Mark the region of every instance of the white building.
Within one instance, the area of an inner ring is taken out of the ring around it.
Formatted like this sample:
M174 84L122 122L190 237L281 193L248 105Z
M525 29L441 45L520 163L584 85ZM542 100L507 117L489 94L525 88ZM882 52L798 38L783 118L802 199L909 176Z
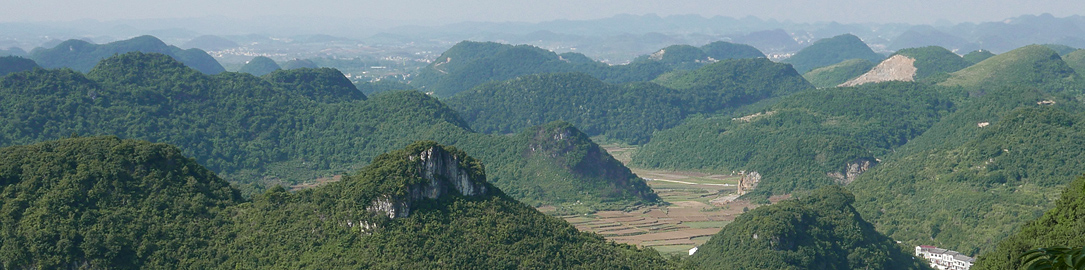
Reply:
M974 264L975 259L961 254L955 251L943 249L932 246L921 245L915 248L915 256L925 258L930 262L930 267L941 270L967 270Z

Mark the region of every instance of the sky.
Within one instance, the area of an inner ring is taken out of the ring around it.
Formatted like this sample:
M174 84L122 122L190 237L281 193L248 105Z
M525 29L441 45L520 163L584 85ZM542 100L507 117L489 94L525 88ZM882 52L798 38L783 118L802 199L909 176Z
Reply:
M376 20L393 24L441 24L467 21L512 22L537 22L563 19L576 20L605 18L620 14L656 14L662 16L681 14L696 14L708 17L719 15L739 18L748 16L794 22L891 23L929 24L941 20L955 23L997 21L1022 15L1049 13L1059 17L1085 14L1085 6L1078 0L872 0L764 0L760 1L696 0L561 0L535 1L509 0L418 0L380 1L319 0L302 1L280 0L197 0L175 1L131 0L0 0L0 22L41 22L89 19L104 21L135 19L220 17L236 19L283 16Z

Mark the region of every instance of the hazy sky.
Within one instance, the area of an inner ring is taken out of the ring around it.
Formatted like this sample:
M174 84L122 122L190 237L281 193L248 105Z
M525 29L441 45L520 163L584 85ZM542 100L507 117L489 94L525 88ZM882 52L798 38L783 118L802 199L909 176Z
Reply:
M608 17L618 14L644 14L653 13L663 16L675 14L697 14L708 17L719 15L733 17L754 16L765 19L790 20L797 22L835 21L844 23L859 22L885 22L932 23L942 18L952 22L972 22L995 21L1026 14L1050 13L1058 17L1085 14L1085 5L1079 0L967 0L963 1L941 0L766 0L759 1L695 0L560 0L538 1L503 0L407 0L375 1L322 0L300 1L276 0L198 0L176 1L131 0L0 0L0 22L69 21L80 19L94 19L104 21L123 19L178 18L221 16L240 19L269 16L333 17L338 18L391 20L407 23L433 24L466 21L510 21L533 22L561 19L592 19Z

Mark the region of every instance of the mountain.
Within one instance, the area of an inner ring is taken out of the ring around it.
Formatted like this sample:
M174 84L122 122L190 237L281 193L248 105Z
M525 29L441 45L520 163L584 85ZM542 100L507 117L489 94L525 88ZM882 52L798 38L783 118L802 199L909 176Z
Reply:
M917 70L915 65L916 59L899 54L894 55L883 61L867 72L855 78L841 84L839 86L844 87L855 86L870 83L875 83L893 81L904 81L908 82L915 81Z
M68 40L50 49L38 48L30 52L30 58L44 68L52 69L66 67L83 72L89 72L99 61L117 54L131 52L158 53L169 55L188 66L206 74L218 74L226 70L212 57L200 49L193 49L183 50L174 46L170 46L152 36L140 36L128 40L118 41L106 44L94 44L80 40Z
M486 133L512 133L534 125L559 120L570 122L591 136L603 135L608 138L636 144L646 143L654 132L678 125L686 115L712 112L813 88L785 64L774 63L764 58L725 60L661 81L666 87L651 83L636 83L620 85L609 84L582 73L531 75L507 81L483 84L446 100L474 130Z
M185 42L182 46L184 48L198 48L207 51L219 51L227 49L242 47L235 42L218 36L210 35L202 35Z
M571 60L550 51L527 45L516 46L489 42L475 42L465 41L457 44L443 53L435 62L419 71L417 76L411 81L411 85L423 91L432 93L441 97L450 97L458 93L487 82L508 80L524 75L565 72L582 72L610 83L620 83L650 80L669 70L665 65L656 61L652 61L615 66L593 61L589 62L584 61L585 56L576 54L568 55Z
M739 195L766 198L770 195L817 189L826 185L849 183L866 170L876 166L883 158L921 134L939 120L941 116L954 109L953 103L935 87L919 83L889 82L854 87L808 90L780 98L776 103L729 115L692 118L673 128L656 132L650 141L633 154L631 164L644 168L720 171L744 171L752 184L739 189Z
M772 30L756 31L732 38L733 42L741 44L748 44L765 52L790 52L797 51L803 47L783 29Z
M0 148L0 186L4 194L0 200L7 214L0 218L0 261L5 268L38 267L42 268L95 267L138 268L172 268L182 261L197 268L219 267L212 262L192 261L220 256L213 251L215 240L231 230L213 221L230 207L243 203L239 192L226 182L181 153L176 147L142 141L122 140L115 137L93 137L56 140L31 145Z
M1065 55L1071 52L1078 50L1078 48L1073 47L1061 44L1042 44L1042 46L1046 47L1055 51L1061 56Z
M16 47L12 47L8 49L0 49L0 56L14 56L25 57L27 56L27 52L26 52L20 48Z
M996 55L986 50L976 50L964 55L962 58L970 63L975 64L994 56Z
M432 142L418 142L374 158L371 164L337 182L298 192L289 192L278 186L247 201L240 198L239 191L182 154L176 147L113 137L92 137L57 140L33 145L0 148L0 168L3 208L14 214L0 216L0 260L5 268L41 267L58 268L74 266L85 268L248 268L253 269L288 268L352 269L363 268L402 268L419 269L442 268L581 268L666 269L672 266L656 252L610 242L595 234L579 232L571 225L511 199L488 182L482 163L460 150Z
M1077 50L1062 56L1063 59L1070 67L1074 69L1076 73L1081 74L1085 71L1085 50Z
M730 43L728 42L718 41L700 47L700 48L688 45L672 45L648 55L640 56L633 60L634 63L653 62L658 62L663 64L674 70L690 70L699 68L705 65L719 61L731 59L758 58L763 58L766 56L755 48L748 45Z
M877 64L864 59L851 59L833 65L817 68L803 74L803 77L818 88L834 87L854 78L858 77L862 75L873 68Z
M2 56L0 59L0 77L6 76L7 74L25 71L32 70L36 68L41 68L32 60L16 56Z
M1085 220L1085 178L1079 177L1064 188L1053 208L1046 211L1042 216L1023 225L1012 235L1000 241L994 250L980 255L974 268L979 270L990 269L1019 269L1023 266L1020 257L1024 253L1032 249L1062 246L1073 247L1079 247L1085 240L1085 235L1079 233L1085 230L1085 225L1080 221Z
M581 200L580 207L588 209L609 209L656 202L649 189L630 182L628 175L614 174L592 175L572 171L571 167L549 161L565 157L571 162L606 163L613 159L606 155L583 155L584 151L598 151L598 145L584 139L571 142L579 151L558 151L551 157L521 167L534 156L526 154L532 143L526 139L474 133L456 113L436 99L416 91L394 91L367 97L356 89L339 71L327 68L282 70L260 77L242 73L202 74L165 55L157 54L129 53L106 59L87 75L70 70L37 70L8 75L0 83L0 141L0 146L27 144L67 137L72 134L106 135L176 144L203 165L239 186L247 194L257 193L278 183L292 185L335 176L358 169L379 154L419 140L433 140L464 147L491 166L491 179L503 179L496 186L512 190L519 190L509 185L528 182L551 187L546 193L514 193L532 205L554 205ZM583 187L571 193L560 192L565 185ZM552 138L557 142L566 137Z
M936 46L950 49L955 52L960 52L976 50L977 45L968 41L964 38L941 31L931 26L914 26L896 38L889 44L887 48L893 50L899 50L909 48L915 48L931 46Z
M799 51L789 58L782 61L792 64L798 72L803 73L807 72L815 68L827 66L851 59L864 59L873 62L879 62L886 57L874 52L861 40L856 36L848 34L844 34L830 38L819 40L811 45Z
M248 62L238 70L238 72L247 73L257 76L262 76L272 72L278 70L282 69L275 61L269 58L261 56L257 56Z
M370 95L378 93L383 92L398 90L415 90L415 88L407 84L400 81L394 80L378 80L380 81L368 82L356 82L355 85L359 91L367 95Z
M916 70L914 79L921 80L948 73L952 73L970 66L973 64L962 57L945 48L936 46L926 46L928 47L908 48L897 51L894 55L902 55L914 59L914 66Z
M305 59L294 59L284 62L281 67L283 70L288 70L304 68L315 69L320 67L311 60Z
M759 58L765 58L766 56L759 50L752 46L743 44L739 44L721 41L717 41L705 45L700 48L706 55L718 61L730 59Z
M782 201L772 205L759 207L739 216L703 245L686 262L697 269L927 269L924 261L915 259L899 245L889 238L875 230L873 225L863 219L851 205L856 200L848 191L836 186L829 186L812 192L801 198Z
M1057 52L1041 45L1030 45L991 57L967 68L951 73L949 78L939 84L949 86L961 86L971 88L982 86L1018 84L1065 88L1065 84L1078 80L1078 76L1074 70L1064 62Z

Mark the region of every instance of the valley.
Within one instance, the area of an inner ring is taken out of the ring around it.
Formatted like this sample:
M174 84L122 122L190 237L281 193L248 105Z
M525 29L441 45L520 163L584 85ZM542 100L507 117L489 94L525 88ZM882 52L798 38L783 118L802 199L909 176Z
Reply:
M665 255L686 254L690 248L702 245L739 215L760 205L743 200L735 200L736 186L741 176L729 174L715 174L691 171L654 170L630 167L635 174L647 180L648 185L667 203L663 206L641 207L631 211L601 211L590 214L559 216L581 231L591 231L615 242L653 248ZM616 159L627 165L636 146L611 145L600 145ZM785 195L771 197L770 202L774 203L791 197ZM552 213L553 207L539 207L540 211Z

